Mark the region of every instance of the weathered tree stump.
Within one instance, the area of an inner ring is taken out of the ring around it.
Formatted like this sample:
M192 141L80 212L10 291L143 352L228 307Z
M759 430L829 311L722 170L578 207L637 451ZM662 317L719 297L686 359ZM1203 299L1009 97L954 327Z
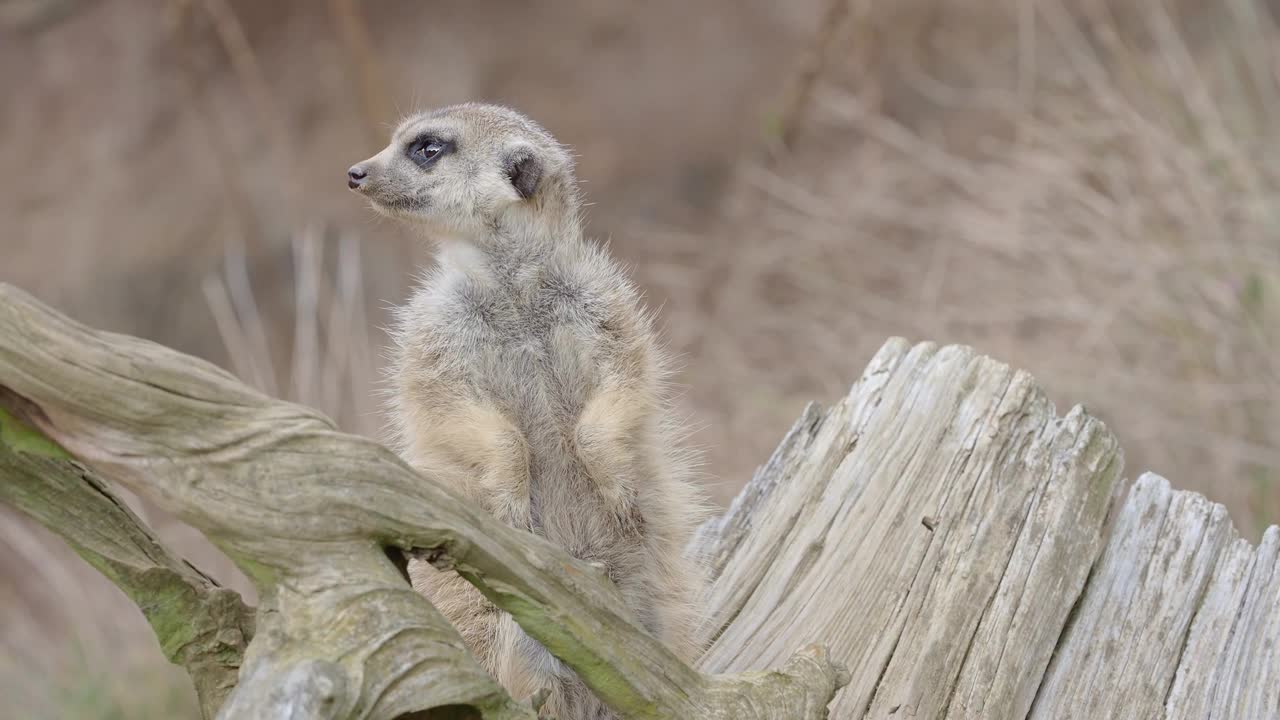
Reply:
M1122 456L1112 433L1078 406L1060 418L1030 376L964 348L889 341L847 397L830 409L809 408L725 516L705 526L699 541L715 563L710 630L715 639L700 666L708 672L740 671L767 665L803 642L822 642L853 674L832 705L832 718L1280 718L1280 528L1271 527L1256 550L1237 536L1224 509L1193 493L1172 491L1162 477L1143 475L1120 505Z

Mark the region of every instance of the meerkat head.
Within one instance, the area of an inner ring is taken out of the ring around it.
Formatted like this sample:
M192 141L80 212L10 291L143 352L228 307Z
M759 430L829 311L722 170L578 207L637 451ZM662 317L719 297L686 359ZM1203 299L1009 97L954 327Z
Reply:
M571 156L546 130L516 111L500 106L473 103L453 106L418 114L400 123L386 149L348 169L348 187L368 198L378 212L425 226L428 231L466 238L476 238L505 230L520 230L577 221L577 198Z

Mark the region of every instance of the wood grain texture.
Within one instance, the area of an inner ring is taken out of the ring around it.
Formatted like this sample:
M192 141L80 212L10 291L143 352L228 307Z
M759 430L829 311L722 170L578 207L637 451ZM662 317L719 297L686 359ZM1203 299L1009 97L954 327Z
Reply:
M1110 432L1078 406L1060 418L1027 375L965 349L892 341L885 345L847 397L829 410L809 409L723 517L704 525L697 541L715 570L707 635L714 640L701 666L708 671L742 670L771 662L797 644L820 640L852 670L852 680L832 705L832 718L1278 718L1280 604L1277 557L1280 530L1272 527L1257 550L1238 538L1224 510L1196 494L1172 491L1163 479L1144 475L1120 505L1122 453Z
M254 633L254 613L234 591L222 587L164 547L104 481L61 449L37 435L30 425L4 409L13 400L0 396L0 500L29 516L59 536L88 563L111 580L142 610L168 660L185 668L194 681L203 719L213 718L235 685L246 647Z
M1195 493L1176 491L1160 476L1146 474L1134 486L1118 518L1107 547L1041 688L1032 718L1096 717L1101 718L1280 718L1280 583L1277 579L1277 550L1280 528L1270 527L1258 549L1238 538L1225 509Z
M1065 621L1103 544L1102 530L1120 473L1120 455L1113 436L1079 408L1060 419L1029 376L966 349L893 340L879 352L849 396L829 410L798 425L771 462L747 489L745 497L768 496L752 519L705 528L701 540L713 553L736 546L712 588L713 618L707 632L715 638L702 666L714 672L754 668L788 654L797 643L821 641L850 666L853 679L834 702L832 717L1020 717L1026 714Z

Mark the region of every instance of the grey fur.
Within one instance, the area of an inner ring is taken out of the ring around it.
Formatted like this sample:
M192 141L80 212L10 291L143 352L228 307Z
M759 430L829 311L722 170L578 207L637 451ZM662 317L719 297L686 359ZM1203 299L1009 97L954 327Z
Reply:
M392 418L399 449L411 464L444 479L501 520L544 537L603 569L618 587L637 622L690 661L701 649L694 639L704 581L700 565L682 552L707 507L690 477L690 455L682 450L666 387L667 359L634 286L606 252L583 238L579 196L570 155L543 128L513 110L491 105L465 104L422 114L404 121L385 150L359 165L368 177L360 189L380 212L418 224L439 242L438 265L429 271L396 322ZM544 686L552 690L545 711L562 720L606 720L613 717L569 671L459 577L413 561L410 579L459 629L476 656L515 697L527 697ZM405 152L424 135L452 142L452 151L426 163ZM534 179L511 173L513 157L537 170Z

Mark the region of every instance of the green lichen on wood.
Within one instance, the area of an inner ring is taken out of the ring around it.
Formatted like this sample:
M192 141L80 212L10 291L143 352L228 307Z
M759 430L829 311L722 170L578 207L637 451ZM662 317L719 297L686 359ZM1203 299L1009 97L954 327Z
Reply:
M546 606L531 602L521 592L502 592L494 585L487 583L481 575L459 568L458 572L491 601L509 613L530 636L535 638L554 655L573 668L575 672L599 697L607 698L612 707L628 718L651 718L661 720L664 716L658 706L629 682L627 668L612 664L578 639L583 633L591 633L592 629L581 625L587 618L562 614L550 618Z
M58 459L70 459L70 455L54 442L7 411L4 407L0 406L0 443L14 452Z
M235 683L237 673L254 628L253 612L234 591L222 588L163 547L124 504L112 494L108 486L51 439L0 406L0 499L62 537L79 556L113 582L138 606L152 628L167 659L187 669L194 682L205 718L212 718Z

